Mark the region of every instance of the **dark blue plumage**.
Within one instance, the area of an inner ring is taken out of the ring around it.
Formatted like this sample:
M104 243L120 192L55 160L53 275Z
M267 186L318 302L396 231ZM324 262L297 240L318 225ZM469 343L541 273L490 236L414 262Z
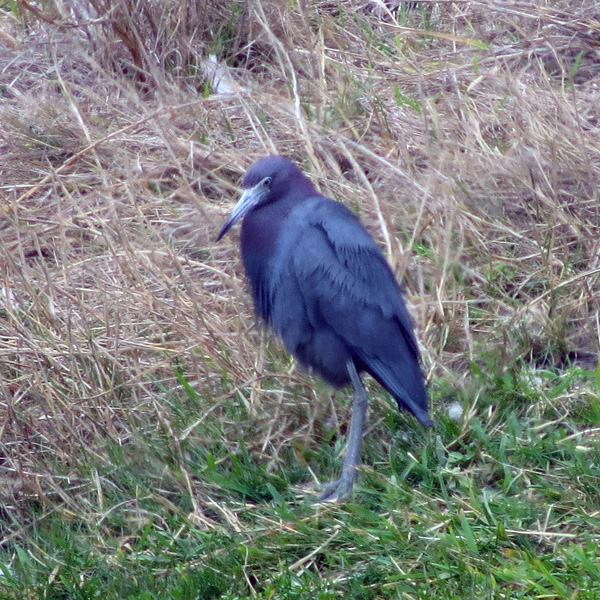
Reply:
M400 289L388 264L374 241L350 210L341 204L319 194L310 181L290 159L271 155L256 162L247 172L242 182L244 193L220 232L219 240L237 220L244 216L240 240L242 259L251 289L256 312L282 339L287 349L304 367L311 368L336 388L351 383L355 386L355 412L357 402L366 409L366 394L358 376L361 371L369 372L396 400L399 408L408 410L425 426L432 424L427 414L427 398L419 360L418 346ZM353 416L348 443L349 448L341 478L322 495L323 500L337 500L351 491L362 433L363 415Z

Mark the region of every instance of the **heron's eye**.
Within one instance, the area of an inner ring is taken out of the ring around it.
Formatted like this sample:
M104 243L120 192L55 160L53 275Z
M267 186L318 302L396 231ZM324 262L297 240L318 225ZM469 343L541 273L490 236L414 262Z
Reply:
M269 189L272 183L272 179L271 177L267 177L263 179L263 185Z

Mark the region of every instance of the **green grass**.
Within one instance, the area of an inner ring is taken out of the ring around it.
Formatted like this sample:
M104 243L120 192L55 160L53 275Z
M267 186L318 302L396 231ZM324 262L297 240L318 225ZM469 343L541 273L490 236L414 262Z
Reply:
M172 441L196 420L198 397L193 391L172 399L168 420L175 431L148 430L125 447L112 446L109 465L95 465L103 494L96 522L79 520L78 514L30 504L32 523L26 537L3 544L0 598L206 598L442 598L600 598L599 534L600 530L600 443L593 431L598 425L598 395L582 391L581 410L561 415L560 402L566 392L594 376L580 371L560 376L542 372L530 388L526 378L478 371L479 393L461 400L475 405L476 413L465 423L455 423L438 413L434 431L423 431L409 419L381 405L371 411L373 429L365 442L364 463L355 496L342 506L314 505L304 495L311 483L307 467L297 462L290 447L283 468L268 470L259 453L248 453L253 421L235 403L226 411L240 426L239 452L233 453L220 440L225 430L219 418L208 419L175 449ZM307 454L311 469L326 481L340 466L329 440ZM186 472L195 491L194 498L182 490Z

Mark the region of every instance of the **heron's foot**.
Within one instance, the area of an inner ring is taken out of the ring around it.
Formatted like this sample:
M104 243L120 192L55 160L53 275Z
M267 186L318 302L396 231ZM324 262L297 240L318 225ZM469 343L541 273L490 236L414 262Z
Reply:
M326 485L322 492L317 495L315 502L319 503L330 502L332 503L339 502L346 499L352 492L354 481L354 476L346 477L343 474L339 479Z

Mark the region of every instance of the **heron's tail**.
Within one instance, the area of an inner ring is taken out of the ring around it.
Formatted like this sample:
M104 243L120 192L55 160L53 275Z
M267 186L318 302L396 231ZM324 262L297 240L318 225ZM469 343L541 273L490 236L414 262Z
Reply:
M361 356L361 362L365 365L365 370L375 378L397 401L399 408L411 412L423 426L430 427L434 424L428 415L428 407L427 394L422 373L418 363L412 356L403 361L393 369L383 361L371 357Z

